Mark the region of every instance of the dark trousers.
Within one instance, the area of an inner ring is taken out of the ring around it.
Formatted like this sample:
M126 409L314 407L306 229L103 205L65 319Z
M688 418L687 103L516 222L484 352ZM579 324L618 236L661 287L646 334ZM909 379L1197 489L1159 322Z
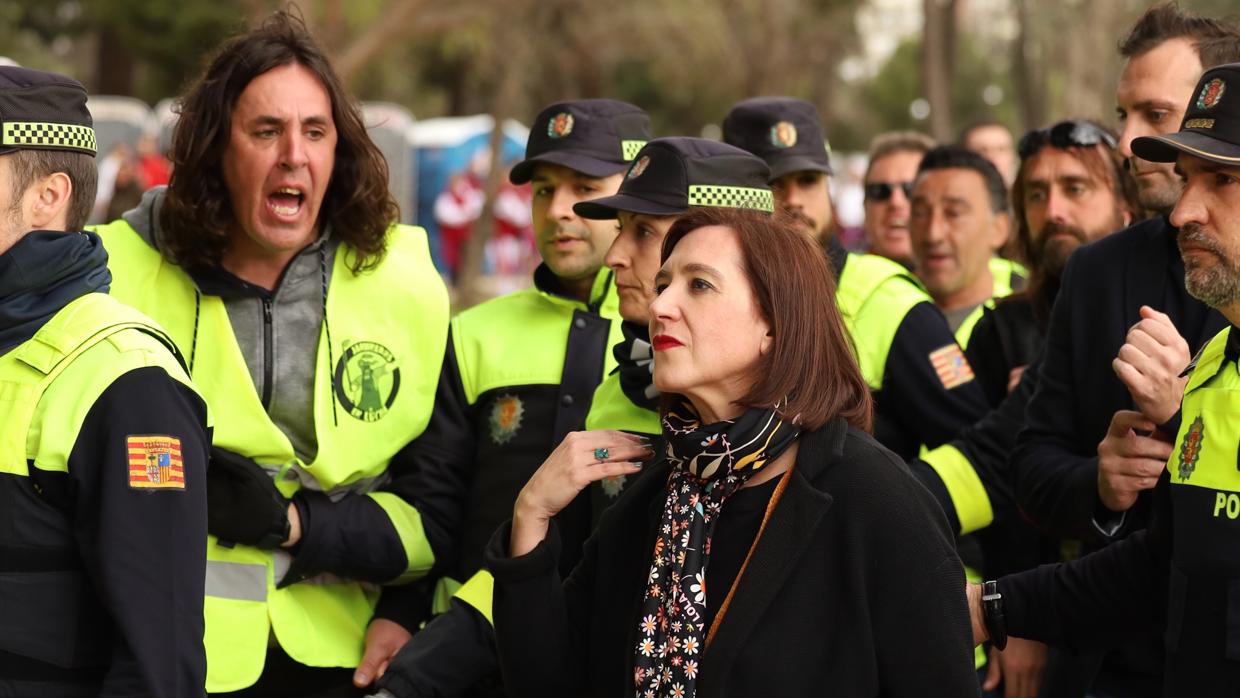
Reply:
M326 668L310 667L299 663L290 657L276 644L268 648L263 672L255 684L239 691L226 693L214 693L210 696L233 698L360 698L367 694L367 690L355 688L352 683L353 670L344 668Z

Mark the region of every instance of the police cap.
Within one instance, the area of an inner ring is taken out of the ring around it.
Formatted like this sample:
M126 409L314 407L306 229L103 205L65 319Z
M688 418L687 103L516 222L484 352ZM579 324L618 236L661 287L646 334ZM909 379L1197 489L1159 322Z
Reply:
M1240 166L1240 63L1232 63L1212 68L1203 74L1191 99L1179 132L1172 134L1141 137L1134 140L1131 147L1136 156L1152 162L1174 162L1180 152L1225 165Z
M555 103L543 109L536 118L530 131L524 160L514 166L510 173L510 182L520 185L531 180L534 168L539 162L561 165L591 177L604 177L624 171L637 152L651 137L650 120L645 111L628 103L607 99L590 99Z
M85 88L77 81L62 75L14 66L0 66L0 154L7 154L20 149L63 150L79 152L94 156L97 148L92 118L86 106L87 96Z
M816 108L808 102L787 97L761 97L744 100L734 105L724 120L722 129L724 141L761 157L769 165L772 180L790 173L802 171L815 171L831 174L830 149Z
M720 142L700 138L673 137L652 140L638 152L616 195L577 203L574 207L576 214L589 219L614 219L619 211L660 216L680 215L695 206L750 208L769 212L773 211L773 196L769 185L769 169L761 159L748 152Z

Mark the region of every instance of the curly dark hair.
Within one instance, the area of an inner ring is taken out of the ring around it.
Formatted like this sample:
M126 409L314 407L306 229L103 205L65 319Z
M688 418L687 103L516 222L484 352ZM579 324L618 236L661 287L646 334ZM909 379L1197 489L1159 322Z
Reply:
M381 152L366 133L358 105L349 97L326 56L298 16L278 10L257 29L225 41L178 104L179 120L172 137L170 157L174 167L160 216L165 254L170 260L191 271L218 267L229 241L229 231L237 224L220 163L229 141L232 113L241 94L253 79L275 68L298 63L316 75L331 99L333 121L338 134L333 172L320 215L320 224L330 224L333 235L347 245L351 268L356 274L378 265L386 251L388 227L399 219L399 208L388 189L388 166Z

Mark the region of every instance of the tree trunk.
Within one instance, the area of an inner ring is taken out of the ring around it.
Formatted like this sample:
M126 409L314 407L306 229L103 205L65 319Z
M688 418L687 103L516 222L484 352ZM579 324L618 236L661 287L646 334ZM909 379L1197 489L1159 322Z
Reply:
M955 0L924 0L924 34L922 50L922 81L925 97L930 106L929 123L931 135L941 142L950 142L954 137L954 128L951 104L951 86L953 78L955 43Z
M134 78L136 63L133 55L119 35L106 27L100 34L98 43L94 94L130 96L134 94Z
M1019 27L1018 34L1013 44L1013 79L1016 89L1022 123L1024 130L1030 130L1042 127L1045 121L1047 97L1044 75L1040 68L1040 58L1043 52L1030 16L1029 0L1014 0L1014 7Z

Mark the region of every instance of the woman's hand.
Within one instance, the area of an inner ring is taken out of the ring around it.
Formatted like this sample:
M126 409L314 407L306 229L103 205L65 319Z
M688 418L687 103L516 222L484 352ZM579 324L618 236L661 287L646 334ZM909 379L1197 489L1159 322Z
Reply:
M639 460L653 456L653 451L645 438L618 431L591 431L569 433L529 480L519 494L515 505L509 553L514 557L528 553L545 538L550 519L563 509L590 483L604 478L637 473L641 467ZM595 453L606 448L606 459L599 459Z

